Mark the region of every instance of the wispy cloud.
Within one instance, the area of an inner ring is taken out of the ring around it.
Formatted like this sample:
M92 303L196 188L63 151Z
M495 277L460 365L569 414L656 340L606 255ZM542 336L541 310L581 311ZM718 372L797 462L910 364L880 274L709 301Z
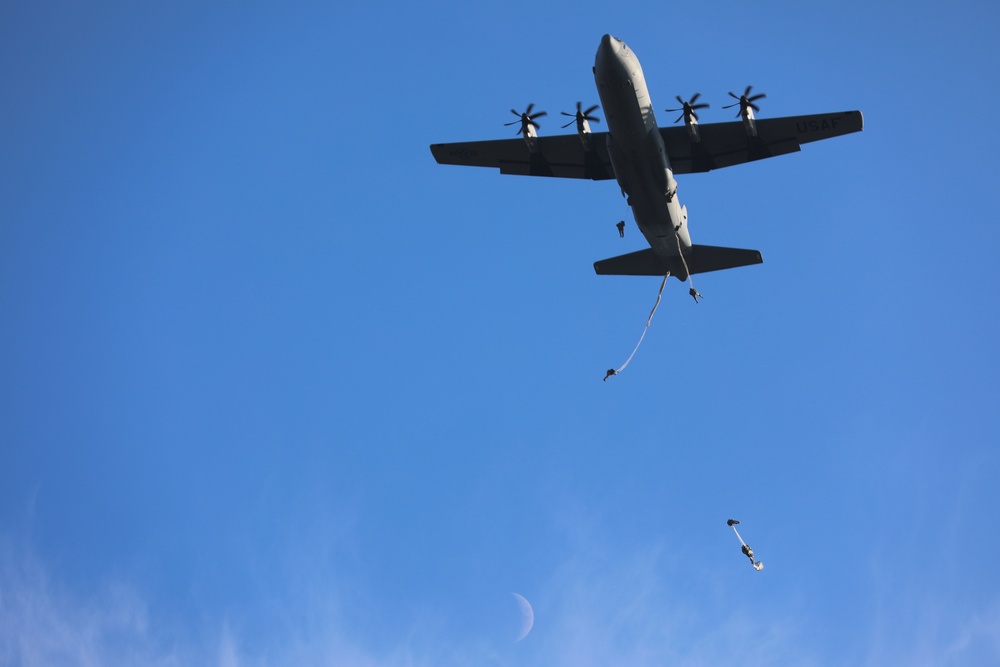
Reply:
M51 580L38 560L25 548L0 539L0 663L15 665L73 665L136 664L165 665L182 664L181 656L170 650L159 650L152 634L146 604L126 586L115 584L108 585L91 599L82 600Z
M588 666L625 665L636 666L674 664L695 665L738 664L751 666L787 663L801 665L818 664L801 643L802 627L791 614L781 617L757 617L750 607L737 601L726 609L713 602L694 604L688 595L676 590L676 579L663 576L672 567L662 548L652 547L627 559L575 560L564 564L548 584L548 596L543 605L548 608L551 626L543 641L543 647L531 664Z
M957 638L944 650L944 660L936 664L1000 664L1000 602L995 602L990 608L981 613L974 613L960 620Z
M440 610L413 619L394 644L374 646L350 634L344 608L338 600L300 597L282 602L290 609L287 621L268 630L268 637L255 636L227 617L186 622L154 617L155 601L145 600L126 582L107 583L91 594L77 593L53 578L32 551L0 538L0 665L150 665L163 667L198 664L238 667L276 665L343 665L353 667L412 667L457 665L602 667L608 665L776 665L847 665L859 657L869 664L908 663L918 665L996 664L1000 655L1000 598L985 608L958 613L954 606L910 618L908 627L884 626L843 654L830 655L810 639L810 620L799 616L795 610L754 614L750 603L695 600L668 577L670 556L656 545L621 559L595 549L566 560L547 577L535 597L536 627L525 641L518 643L449 636L449 623ZM932 610L936 600L929 598L886 601L885 610L904 603Z
M994 590L986 602L976 604L956 591L936 589L931 583L903 581L888 576L876 583L872 595L878 602L878 609L873 616L873 629L863 662L868 665L905 664L921 667L941 666L992 665L1000 664L1000 590Z
M226 617L208 622L209 628L184 627L184 623L150 616L151 601L145 600L126 582L105 583L93 594L79 594L49 575L42 561L30 549L0 536L0 664L28 667L147 665L154 667L168 667L193 664L238 667L254 665L347 665L361 667L415 667L434 663L418 659L407 646L392 647L380 652L366 650L346 640L337 624L341 614L328 603L319 608L307 602L291 619L302 621L275 628L275 636L266 638L242 636ZM248 644L268 646L260 655L246 648ZM204 637L201 643L185 638ZM180 627L180 636L170 630Z

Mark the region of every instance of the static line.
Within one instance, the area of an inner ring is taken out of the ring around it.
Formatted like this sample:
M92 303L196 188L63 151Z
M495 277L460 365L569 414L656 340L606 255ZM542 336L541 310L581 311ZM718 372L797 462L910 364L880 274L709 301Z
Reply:
M640 338L632 352L622 365L604 378L606 379L611 375L616 375L626 368L639 348L650 325L653 317L661 300L662 293L670 274L669 270L665 275L661 283L655 303L648 318Z
M697 304L698 302L698 298L703 297L694 287L692 277L682 250L678 233L675 233L675 238L677 242L678 252L683 264L689 280L689 293L694 299Z

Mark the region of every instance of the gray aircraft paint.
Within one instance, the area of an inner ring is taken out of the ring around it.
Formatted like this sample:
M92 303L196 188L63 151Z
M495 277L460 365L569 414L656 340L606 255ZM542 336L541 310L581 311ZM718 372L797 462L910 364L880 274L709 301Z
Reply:
M656 122L655 115L641 66L633 51L621 40L607 34L602 39L595 59L594 76L608 125L608 151L619 186L626 195L636 223L653 250L659 255L678 256L678 237L684 250L691 247L686 208L681 206L676 193L677 186L665 147Z

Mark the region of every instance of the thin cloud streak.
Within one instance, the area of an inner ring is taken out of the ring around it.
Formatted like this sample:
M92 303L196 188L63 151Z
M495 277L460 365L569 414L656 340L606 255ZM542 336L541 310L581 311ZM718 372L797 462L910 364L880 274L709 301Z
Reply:
M637 552L619 563L596 550L597 558L587 551L561 564L543 584L536 604L537 627L524 642L502 646L479 638L450 636L447 619L438 611L413 619L396 646L372 647L347 635L338 602L297 593L282 602L289 615L269 636L250 636L227 616L203 629L151 615L150 604L126 582L111 582L90 596L76 595L51 576L35 554L8 541L0 542L0 663L20 665L157 665L213 664L222 667L290 664L365 667L410 667L462 665L602 667L611 664L640 667L665 664L704 665L740 664L745 666L791 664L811 666L844 665L854 662L848 646L842 655L825 655L812 641L808 624L814 620L794 613L755 612L750 602L691 601L668 576L667 551L659 544ZM1000 599L958 621L947 605L927 594L922 598L884 596L880 615L903 603L924 609L915 626L897 627L878 621L862 663L875 665L904 660L913 665L989 664L1000 658Z

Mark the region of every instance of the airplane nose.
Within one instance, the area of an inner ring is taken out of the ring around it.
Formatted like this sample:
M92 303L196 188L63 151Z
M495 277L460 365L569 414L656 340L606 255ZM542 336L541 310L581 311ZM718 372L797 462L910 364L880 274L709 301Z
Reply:
M597 54L596 60L605 64L609 64L615 61L621 44L621 41L609 34L605 34L602 38Z
M609 65L614 62L620 62L628 53L628 48L623 41L609 34L605 34L602 38L597 54L597 58Z

